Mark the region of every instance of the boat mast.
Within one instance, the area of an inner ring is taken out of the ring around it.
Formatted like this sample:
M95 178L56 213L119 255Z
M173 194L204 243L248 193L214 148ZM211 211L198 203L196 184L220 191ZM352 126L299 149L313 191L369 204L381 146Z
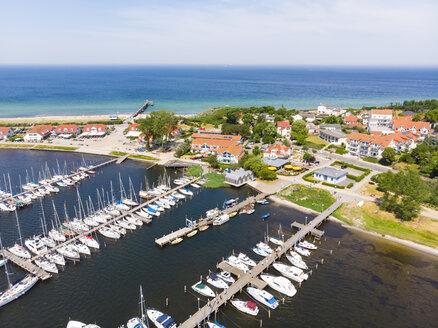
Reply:
M0 245L3 258L3 260L5 260L6 261L4 265L5 267L5 271L8 283L8 287L11 287L12 286L9 278L9 273L7 269L7 260L4 254L4 251L1 239L1 236L0 239Z
M17 224L19 235L20 241L20 245L23 246L23 244L21 232L19 224L19 221L17 212L15 209L15 213Z
M149 328L148 318L147 316L147 312L145 306L145 302L142 290L142 286L140 284L140 297L141 315L141 319L145 324L146 322L146 326Z

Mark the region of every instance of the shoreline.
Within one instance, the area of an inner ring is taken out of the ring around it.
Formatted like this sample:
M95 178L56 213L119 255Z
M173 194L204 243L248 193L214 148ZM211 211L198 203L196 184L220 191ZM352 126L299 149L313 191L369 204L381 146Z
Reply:
M428 246L416 243L412 241L402 239L388 235L382 235L376 232L363 229L359 227L349 225L333 216L329 216L328 219L329 221L334 222L341 225L341 226L350 230L361 232L372 236L380 238L405 246L409 247L421 252L438 257L438 249ZM293 208L306 213L316 215L321 213L310 209L291 202L284 199L274 195L267 197L279 204Z

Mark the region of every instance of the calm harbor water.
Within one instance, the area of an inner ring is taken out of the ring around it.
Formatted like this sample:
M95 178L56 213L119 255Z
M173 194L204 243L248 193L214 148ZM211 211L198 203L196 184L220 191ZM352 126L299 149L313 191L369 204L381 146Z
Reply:
M58 66L1 66L0 71L0 117L9 117L55 115L107 114L116 112L127 113L139 108L145 99L152 99L155 103L154 109L169 109L181 114L196 113L211 107L224 106L253 106L272 105L278 107L283 105L289 108L315 108L321 102L339 106L359 108L372 105L384 105L394 102L410 99L423 99L438 98L438 68L354 68L320 67L268 67L212 66L103 66L99 67L87 66L66 67Z
M281 224L286 235L292 232L287 228L294 219L304 223L306 215L293 209L273 204L265 207L257 206L255 214L238 216L223 226L211 228L178 245L160 249L153 240L184 225L185 218L198 218L207 210L222 204L224 200L237 197L244 198L255 193L249 188L224 188L220 189L202 189L196 195L142 228L115 242L107 240L99 234L101 249L77 264L68 264L62 273L45 282L40 282L26 295L0 310L0 327L64 327L70 318L86 322L95 322L104 327L116 327L138 313L138 288L142 284L147 306L163 310L181 322L197 309L197 297L190 291L190 286L215 267L216 263L233 251L244 251L253 258L258 259L249 249L262 238L265 231L275 234ZM313 274L293 298L286 298L285 303L271 313L270 320L266 311L262 309L256 319L238 312L228 304L218 315L218 320L228 327L259 327L259 319L263 319L263 327L432 327L436 321L436 302L438 298L438 262L435 258L405 247L359 233L352 233L336 224L329 222L323 225L327 237L307 262L314 268ZM56 167L56 159L62 163L99 162L105 157L41 151L19 150L0 150L0 174L10 172L12 183L33 166L35 173L46 161L50 167ZM95 200L97 187L109 190L109 183L113 181L115 193L118 194L118 177L120 173L126 185L130 175L137 191L146 176L151 185L163 173L163 169L157 166L147 171L144 163L128 161L120 165L109 165L87 180L80 183L78 187L83 199L90 195ZM64 205L72 217L77 200L75 188L64 188L60 193L42 200L48 220L52 219L51 200L61 213ZM40 232L40 205L36 201L32 206L18 211L23 238ZM0 230L4 245L11 245L18 237L14 215L1 212L0 217ZM13 272L12 280L24 273L12 264L8 266ZM5 273L0 270L0 288L6 288ZM272 213L268 222L262 222L259 217L266 212ZM325 263L315 270L315 264L323 257ZM169 300L169 308L164 307L166 296ZM167 172L172 177L182 172ZM250 300L247 295L242 294L241 298ZM189 291L184 295L184 285ZM329 255L329 249L333 249L333 255ZM341 247L336 246L340 239Z

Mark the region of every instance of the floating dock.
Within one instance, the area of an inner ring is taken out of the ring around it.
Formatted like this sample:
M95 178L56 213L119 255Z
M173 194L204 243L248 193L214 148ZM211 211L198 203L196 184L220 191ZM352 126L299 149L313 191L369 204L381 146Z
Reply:
M248 273L241 275L236 282L231 285L191 316L178 327L180 328L194 328L203 323L215 312L217 312L221 306L225 304L237 294L247 286L252 284L258 276L270 266L278 259L291 249L302 239L318 226L342 204L342 201L337 201L327 209L321 213L295 234L290 237L286 242L273 253L257 263L257 265L251 269L250 273ZM224 264L218 264L222 266Z
M27 260L17 256L8 251L9 250L4 249L4 255L8 260L9 261L15 264L25 270L33 274L38 277L42 280L46 280L50 278L51 274L45 271L39 267L30 262L30 260Z

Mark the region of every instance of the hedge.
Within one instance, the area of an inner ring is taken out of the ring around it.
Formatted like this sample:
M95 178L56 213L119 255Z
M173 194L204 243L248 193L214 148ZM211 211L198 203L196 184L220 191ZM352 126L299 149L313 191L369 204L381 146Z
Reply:
M349 189L353 187L354 184L353 183L349 183L347 186L348 189L349 187Z
M338 189L345 189L345 186L340 186L333 184L325 182L322 182L322 185L333 187L334 187Z
M340 165L340 166L345 165L348 167L364 172L362 175L358 176L347 174L347 178L348 178L357 182L359 182L364 179L367 175L371 173L371 170L367 168L360 167L355 165L344 162L338 161L336 161L332 163L331 166Z
M311 176L313 176L313 172L313 171L306 174L302 177L303 179L304 180L309 182L313 182L316 181L312 178L308 178Z

